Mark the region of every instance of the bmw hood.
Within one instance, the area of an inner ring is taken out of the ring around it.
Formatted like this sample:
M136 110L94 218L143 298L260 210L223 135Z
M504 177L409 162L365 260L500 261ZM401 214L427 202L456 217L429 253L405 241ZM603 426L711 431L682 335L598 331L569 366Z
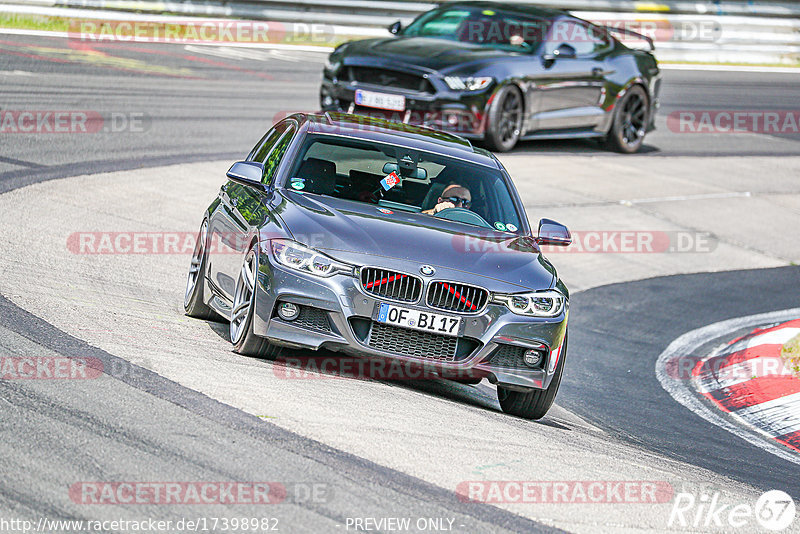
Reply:
M555 269L541 254L532 239L440 219L426 215L382 208L376 205L314 195L303 194L289 190L279 190L276 210L295 240L327 254L336 259L357 265L369 264L388 267L399 262L413 264L416 269L425 264L491 279L516 286L520 289L546 289L553 286L555 279Z
M512 53L467 43L436 38L412 37L385 38L369 39L348 43L342 52L346 65L348 57L373 57L392 61L393 63L410 64L434 71L442 71L452 67L458 67L460 71L469 64L479 65L489 62L495 62L499 59L509 57Z

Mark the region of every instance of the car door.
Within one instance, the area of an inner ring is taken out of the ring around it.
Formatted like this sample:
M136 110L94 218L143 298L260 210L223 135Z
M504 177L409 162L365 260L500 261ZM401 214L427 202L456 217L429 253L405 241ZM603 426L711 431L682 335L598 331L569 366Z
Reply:
M604 114L602 106L605 95L605 78L608 73L602 53L611 47L608 38L581 21L573 19L560 19L553 22L539 51L539 59L543 65L535 80L534 112L531 127L539 131L592 128L600 123Z
M221 188L219 194L220 203L210 219L209 229L211 240L208 269L213 289L227 304L232 302L238 275L249 244L248 238L252 235L252 229L261 225L267 215L262 193L249 186L228 180ZM262 182L267 185L271 183L278 165L296 130L296 124L292 122L283 122L271 130L249 155L248 160L264 163L265 167Z

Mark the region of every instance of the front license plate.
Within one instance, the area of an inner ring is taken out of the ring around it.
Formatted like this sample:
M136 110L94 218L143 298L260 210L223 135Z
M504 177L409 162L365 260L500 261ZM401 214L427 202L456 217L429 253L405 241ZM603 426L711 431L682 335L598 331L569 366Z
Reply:
M384 303L382 303L379 308L377 321L383 323L450 336L458 336L461 324L461 318L442 314L410 309Z
M355 104L360 106L399 111L405 110L405 97L401 95L397 95L373 92L357 89L355 92Z

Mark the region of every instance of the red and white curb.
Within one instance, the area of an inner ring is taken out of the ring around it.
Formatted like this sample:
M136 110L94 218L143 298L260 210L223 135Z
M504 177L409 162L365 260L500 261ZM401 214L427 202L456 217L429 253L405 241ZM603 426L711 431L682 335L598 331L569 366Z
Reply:
M784 363L781 357L781 347L800 333L800 318L765 329L757 329L742 338L732 341L724 348L698 362L692 371L692 383L700 393L721 409L766 435L791 448L800 451L800 381Z
M800 450L800 379L791 376L780 360L780 350L782 345L800 332L800 308L796 308L722 321L686 333L672 342L656 361L656 375L663 388L677 401L704 419L771 453L794 463L800 464L800 455L795 451ZM744 328L780 323L767 329L758 329L743 337L727 343L710 355L693 363L687 378L676 374L676 363L691 357L698 348L712 340L724 338ZM716 409L703 401L704 397L722 410ZM766 435L773 440L764 440Z

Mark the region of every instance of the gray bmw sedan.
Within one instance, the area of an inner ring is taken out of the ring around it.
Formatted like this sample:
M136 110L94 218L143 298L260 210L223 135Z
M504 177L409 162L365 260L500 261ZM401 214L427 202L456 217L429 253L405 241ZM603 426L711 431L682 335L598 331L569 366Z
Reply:
M554 221L543 218L534 232L508 173L494 155L457 136L425 128L340 113L298 114L287 117L266 133L245 160L232 165L218 195L205 211L190 267L184 304L188 316L211 319L218 315L230 322L230 336L235 352L274 359L284 349L325 349L363 358L394 361L431 370L437 376L475 384L484 378L495 384L503 411L533 420L543 417L553 402L561 380L567 349L568 290L539 248L543 245L570 245L570 231Z

